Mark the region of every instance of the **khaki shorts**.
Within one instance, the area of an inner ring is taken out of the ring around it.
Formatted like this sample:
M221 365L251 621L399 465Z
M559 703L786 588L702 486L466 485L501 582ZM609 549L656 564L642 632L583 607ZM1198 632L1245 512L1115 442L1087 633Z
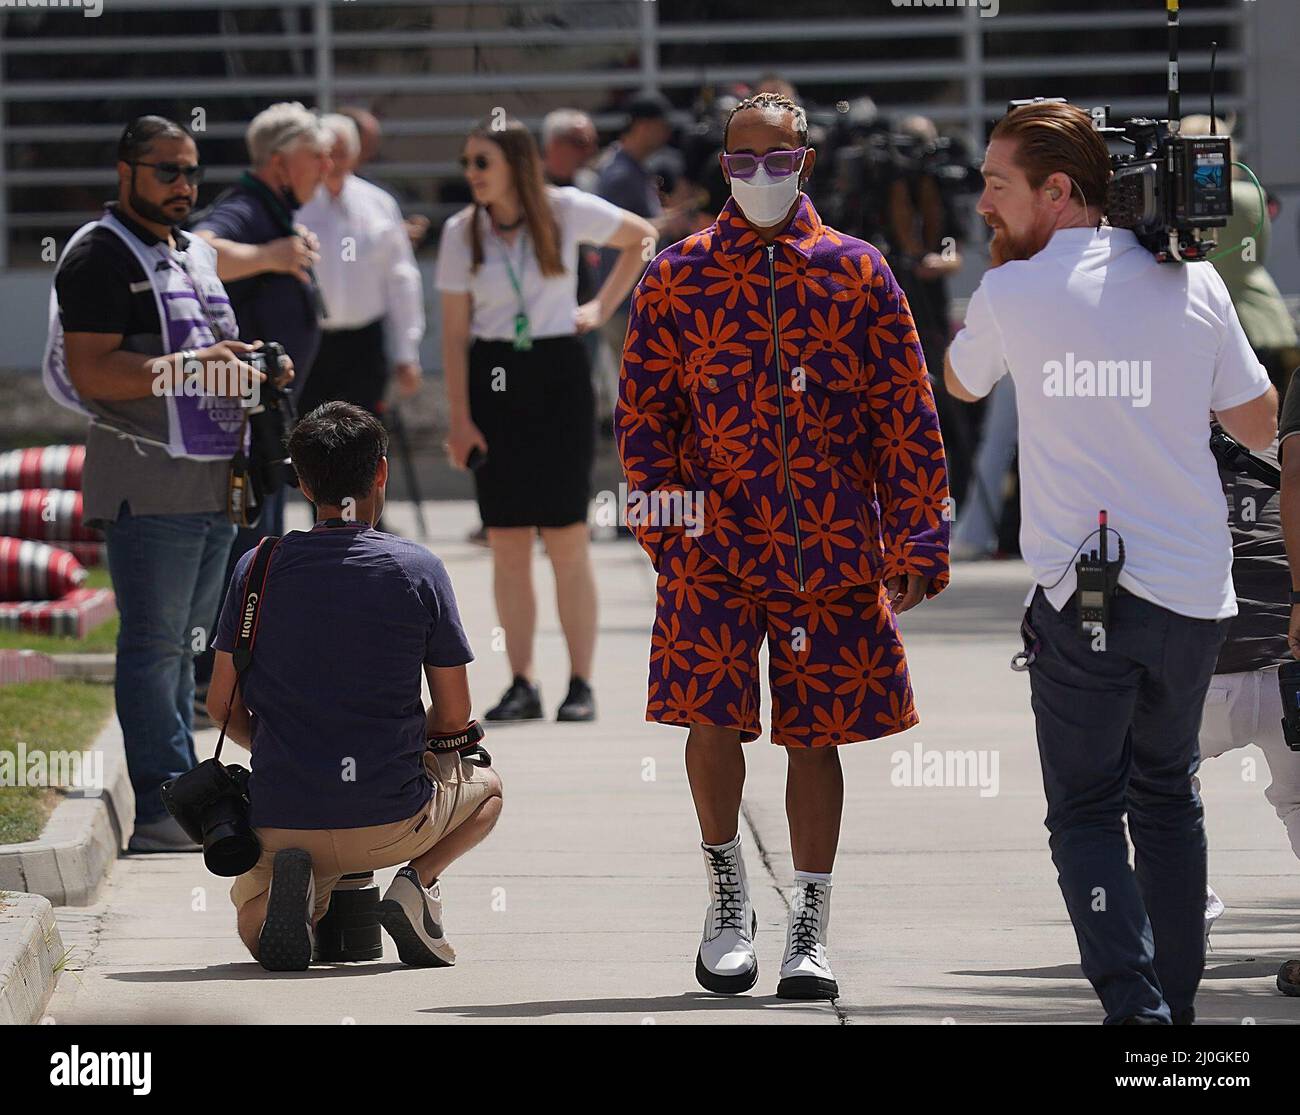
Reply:
M255 867L237 878L229 894L237 910L269 890L275 853L286 848L301 848L312 857L316 901L314 918L322 917L328 907L332 891L344 874L366 872L406 863L427 852L469 818L492 793L497 782L489 769L466 761L457 754L424 754L425 768L436 787L430 803L412 817L382 825L334 829L256 828L263 852Z

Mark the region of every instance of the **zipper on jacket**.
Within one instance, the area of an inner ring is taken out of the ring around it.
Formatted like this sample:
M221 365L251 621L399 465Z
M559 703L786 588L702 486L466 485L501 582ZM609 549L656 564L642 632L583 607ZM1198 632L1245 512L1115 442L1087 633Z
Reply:
M784 386L774 267L775 244L768 244L767 249L769 268L769 280L776 379L778 390L782 460L789 504L792 516L792 525L795 543L795 561L799 592L805 591L801 541L797 517L797 510L788 456Z

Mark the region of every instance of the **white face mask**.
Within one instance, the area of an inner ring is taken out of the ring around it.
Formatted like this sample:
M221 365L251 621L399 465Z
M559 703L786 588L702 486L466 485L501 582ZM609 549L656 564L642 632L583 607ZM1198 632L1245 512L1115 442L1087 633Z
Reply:
M730 183L732 196L748 221L756 227L770 227L782 220L794 204L800 191L800 174L803 163L802 158L799 168L785 177L773 178L761 164L753 177L747 181L732 177Z

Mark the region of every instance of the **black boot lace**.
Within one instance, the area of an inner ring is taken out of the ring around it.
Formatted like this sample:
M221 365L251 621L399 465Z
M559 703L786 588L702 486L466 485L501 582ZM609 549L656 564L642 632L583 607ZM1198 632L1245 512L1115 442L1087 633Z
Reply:
M816 960L815 950L819 942L820 916L822 901L822 892L815 883L805 883L792 926L791 956L802 955Z
M714 910L716 929L731 928L743 931L743 907L738 873L733 866L729 855L709 849L710 867L712 872L716 895Z

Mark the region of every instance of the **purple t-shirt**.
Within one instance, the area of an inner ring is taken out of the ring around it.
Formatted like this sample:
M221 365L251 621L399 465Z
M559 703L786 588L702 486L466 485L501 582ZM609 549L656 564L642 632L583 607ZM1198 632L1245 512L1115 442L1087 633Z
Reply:
M309 829L348 828L385 824L411 817L429 801L433 786L424 772L425 720L421 694L422 666L454 667L473 659L443 562L423 547L358 523L286 534L274 553L261 606L252 661L240 684L245 703L254 716L251 789L253 826ZM232 652L253 550L239 559L213 641L215 649Z

